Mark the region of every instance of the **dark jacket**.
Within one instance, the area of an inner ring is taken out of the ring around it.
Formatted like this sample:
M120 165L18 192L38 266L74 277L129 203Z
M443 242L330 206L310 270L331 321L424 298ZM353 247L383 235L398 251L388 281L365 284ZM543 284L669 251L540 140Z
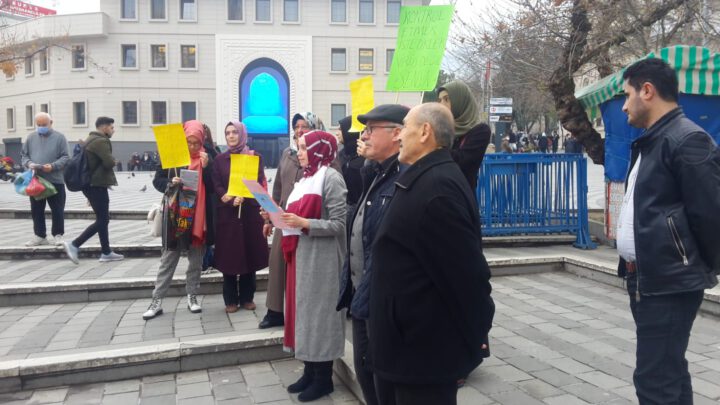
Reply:
M337 310L344 308L350 308L351 315L358 319L367 319L369 315L370 284L372 275L371 246L380 225L396 189L395 183L401 172L397 153L381 164L375 163L368 167L367 174L364 178L365 182L363 196L359 199L360 203L366 194L362 231L362 238L364 261L364 269L351 269L349 257L353 223L357 214L359 206L355 208L347 223L347 253L343 266L343 271L340 281L340 295ZM352 286L351 271L362 271L362 277L359 286ZM377 178L376 184L372 182Z
M356 154L347 154L345 150L338 153L338 157L342 170L342 174L346 184L348 192L346 199L348 206L354 207L357 203L363 193L363 182L361 173L365 160L363 157Z
M87 162L90 175L90 186L105 187L118 185L114 172L115 164L115 160L112 154L112 147L110 139L105 134L95 131L90 133L85 142L85 150L87 154Z
M634 192L634 231L638 288L641 295L664 295L711 288L717 284L716 274L720 268L720 190L720 150L710 136L700 127L685 117L681 109L677 108L664 116L632 143L630 171L637 160L638 154L642 155ZM621 257L617 275L625 277L625 263Z
M495 306L491 298L490 271L482 251L479 216L476 202L466 181L447 149L439 149L425 156L404 171L396 182L396 191L375 238L372 248L373 272L371 287L369 328L370 332L370 359L374 372L381 378L398 383L430 383L453 382L468 375L488 353L480 348L491 326Z
M464 135L455 138L451 150L452 159L457 163L471 188L474 192L477 186L477 181L478 173L491 138L491 131L489 126L485 123L481 123L471 129Z

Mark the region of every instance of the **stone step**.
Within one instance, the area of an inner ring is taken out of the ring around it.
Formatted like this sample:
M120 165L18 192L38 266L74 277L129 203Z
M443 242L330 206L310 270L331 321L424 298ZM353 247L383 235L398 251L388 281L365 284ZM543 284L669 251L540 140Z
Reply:
M260 331L257 326L265 312L264 293L258 293L255 298L258 308L254 311L241 310L233 314L226 314L221 294L199 296L204 312L195 315L189 312L184 298L168 297L162 302L165 313L147 322L141 318L149 303L150 299L104 301L92 303L44 305L0 308L0 356L0 392L10 392L34 388L112 380L271 360L288 357L282 350L282 326Z
M149 206L147 210L114 210L110 211L110 220L146 220L148 214ZM32 215L30 209L0 209L0 219L32 219ZM80 219L93 220L95 219L95 215L93 211L89 209L66 209L64 212L64 217L66 220L71 219ZM46 208L45 215L46 219L51 219L51 211Z

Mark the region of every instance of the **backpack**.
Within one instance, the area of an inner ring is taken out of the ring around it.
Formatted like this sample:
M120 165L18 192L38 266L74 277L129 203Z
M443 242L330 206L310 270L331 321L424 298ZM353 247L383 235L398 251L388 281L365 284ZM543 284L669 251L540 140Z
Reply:
M85 149L86 149L87 145L83 145L80 149L78 153L75 153L65 166L63 173L64 178L67 189L74 192L80 191L89 186L90 186L90 173L88 167L87 157Z

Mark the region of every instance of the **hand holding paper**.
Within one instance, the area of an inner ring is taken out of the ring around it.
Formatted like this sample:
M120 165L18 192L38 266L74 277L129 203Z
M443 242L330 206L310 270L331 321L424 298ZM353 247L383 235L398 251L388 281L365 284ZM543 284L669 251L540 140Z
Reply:
M243 182L252 195L252 198L255 198L269 217L275 227L286 230L292 229L294 227L284 221L281 215L285 213L273 200L266 190L256 181L250 180L243 180Z

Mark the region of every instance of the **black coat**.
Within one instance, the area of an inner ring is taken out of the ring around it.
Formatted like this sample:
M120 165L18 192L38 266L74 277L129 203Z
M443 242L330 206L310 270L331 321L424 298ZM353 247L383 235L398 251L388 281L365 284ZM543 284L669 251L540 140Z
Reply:
M720 214L720 150L710 136L700 127L685 117L681 109L677 108L661 118L632 144L630 171L637 161L638 155L642 155L634 190L634 232L638 288L641 295L664 295L711 288L717 284L716 274L720 271ZM620 259L618 271L620 276L625 276L624 260Z
M471 188L474 195L477 185L477 181L478 173L491 138L491 131L489 125L482 123L470 129L466 134L455 138L451 151L452 158L457 163Z
M447 149L439 149L423 157L403 172L396 182L396 191L383 220L372 247L373 273L371 285L369 326L371 363L375 373L383 379L399 383L435 383L456 381L467 376L488 354L481 349L492 323L494 305L491 298L490 271L482 251L479 216L476 202L466 180Z

